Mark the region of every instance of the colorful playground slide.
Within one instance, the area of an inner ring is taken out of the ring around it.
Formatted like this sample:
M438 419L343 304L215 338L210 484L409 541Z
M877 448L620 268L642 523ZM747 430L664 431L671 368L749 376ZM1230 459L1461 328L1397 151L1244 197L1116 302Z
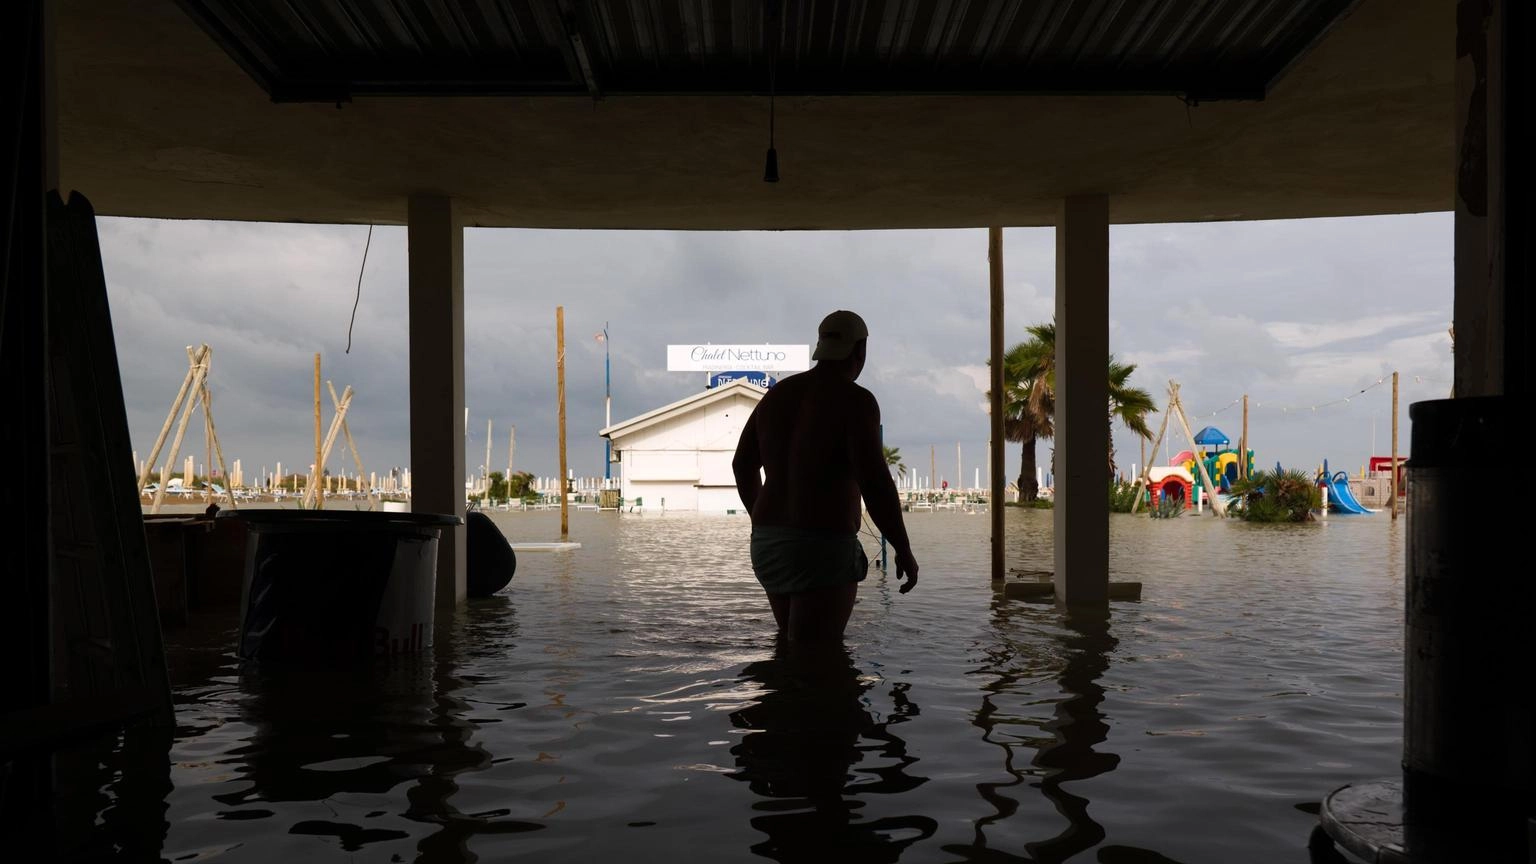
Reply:
M1319 484L1327 489L1329 508L1334 512L1345 514L1363 515L1373 512L1359 503L1350 490L1346 472L1338 472L1328 477L1326 481L1319 479Z

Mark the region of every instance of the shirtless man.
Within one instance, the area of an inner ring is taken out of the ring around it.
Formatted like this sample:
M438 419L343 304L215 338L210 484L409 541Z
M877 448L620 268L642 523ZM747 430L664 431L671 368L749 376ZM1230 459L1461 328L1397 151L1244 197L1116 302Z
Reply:
M850 311L836 311L820 323L813 370L786 378L767 393L746 423L732 463L739 493L752 521L751 557L754 570L767 595L780 633L793 641L833 641L841 638L852 610L858 582L864 580L869 564L858 535L861 519L861 495L873 520L894 547L901 594L916 584L918 569L901 516L900 502L881 447L879 406L873 394L855 383L865 364L868 331L863 319Z

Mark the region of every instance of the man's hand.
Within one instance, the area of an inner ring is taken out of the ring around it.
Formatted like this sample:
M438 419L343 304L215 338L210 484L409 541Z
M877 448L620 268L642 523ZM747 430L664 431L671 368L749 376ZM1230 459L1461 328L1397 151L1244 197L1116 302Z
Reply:
M896 559L896 567L898 579L903 581L898 593L904 594L909 592L917 582L919 566L910 550L897 552Z

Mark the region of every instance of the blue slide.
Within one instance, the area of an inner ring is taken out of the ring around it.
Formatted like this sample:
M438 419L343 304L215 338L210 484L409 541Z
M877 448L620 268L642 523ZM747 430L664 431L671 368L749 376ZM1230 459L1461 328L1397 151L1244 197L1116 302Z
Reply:
M1334 512L1346 514L1361 515L1373 512L1360 504L1350 491L1347 475L1343 472L1338 472L1331 477L1323 484L1327 490L1329 507Z

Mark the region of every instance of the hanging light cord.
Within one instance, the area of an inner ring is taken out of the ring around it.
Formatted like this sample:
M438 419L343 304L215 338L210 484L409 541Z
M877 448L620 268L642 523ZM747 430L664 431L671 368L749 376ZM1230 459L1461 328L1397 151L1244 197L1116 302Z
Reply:
M368 254L371 243L371 237L374 225L369 226L357 282L355 299L349 323L346 348L344 353L349 354L352 341L352 335L356 314L360 301L361 287Z
M779 182L778 160L775 144L775 127L776 69L779 43L782 39L782 21L779 0L767 0L766 8L768 13L765 17L765 34L769 37L768 52L770 109L769 142L765 164L764 181L770 183Z

